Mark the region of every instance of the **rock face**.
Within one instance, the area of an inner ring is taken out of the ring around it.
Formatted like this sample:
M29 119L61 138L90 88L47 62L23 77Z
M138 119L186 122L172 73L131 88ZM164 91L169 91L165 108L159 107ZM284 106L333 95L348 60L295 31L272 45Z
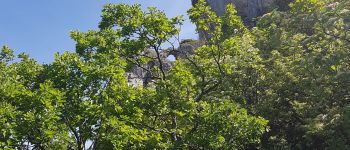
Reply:
M186 58L194 54L195 54L195 49L196 49L204 44L203 41L188 39L187 40L183 40L180 44L180 46L175 50L170 51L169 54L170 55L172 55L177 59L181 58L182 59Z
M254 26L255 22L254 18L261 16L271 10L275 8L281 8L283 9L287 7L287 4L294 0L207 0L208 5L220 16L224 14L226 6L229 4L233 4L236 8L238 15L242 17L243 21L246 25L251 27ZM165 72L167 72L173 67L173 62L167 59L168 56L173 55L175 59L184 58L188 57L189 55L193 55L195 50L199 47L204 44L200 35L199 40L183 40L180 44L179 48L175 50L163 50L161 53L161 58ZM157 80L152 78L152 72L146 70L151 70L151 68L160 66L158 60L154 60L140 67L135 66L131 71L127 73L129 85L134 86L146 86L153 80ZM195 5L199 0L192 0L192 5Z
M235 7L237 11L238 16L241 16L243 23L248 27L254 27L256 23L256 18L265 14L274 9L276 9L284 11L284 10L288 9L288 4L295 0L206 0L207 3L218 16L220 16L224 15L226 8L227 4L233 4ZM199 32L199 38L200 40L204 40L204 35L206 35L207 34L203 32ZM199 1L197 0L191 0L193 6Z
M224 14L226 6L229 4L233 4L235 6L239 16L241 16L245 24L249 26L253 26L254 24L254 20L255 18L260 16L275 8L281 8L281 9L285 8L287 4L293 0L206 0L208 4L212 9L214 11L220 16ZM198 1L199 0L192 0L192 5L195 5Z
M152 60L146 64L144 64L141 66L139 66L135 65L130 71L126 73L128 80L129 87L130 86L135 86L133 87L142 86L147 86L153 80L155 80L152 70L152 68L157 67L159 67L159 62L155 57L154 60ZM160 58L162 63L163 69L166 73L172 68L173 64L173 62L167 59L167 58L169 54L166 50L160 52L161 56ZM148 57L152 57L152 55L151 55ZM151 50L147 50L147 51L151 51L152 52Z
M135 86L133 87L142 86L146 86L155 79L154 76L158 76L156 75L151 75L154 73L150 70L155 67L159 67L159 62L155 57L156 54L151 54L156 52L150 49L147 50L145 50L147 56L152 57L155 59L151 61L146 64L144 64L141 66L136 66L134 67L128 72L126 74L128 81L129 86ZM162 50L160 53L160 58L162 63L163 69L165 73L169 72L173 65L174 61L175 60L169 60L168 57L172 55L176 59L182 59L194 54L195 49L196 49L202 45L203 45L202 41L187 39L189 40L183 40L180 44L179 48L175 49L170 49Z

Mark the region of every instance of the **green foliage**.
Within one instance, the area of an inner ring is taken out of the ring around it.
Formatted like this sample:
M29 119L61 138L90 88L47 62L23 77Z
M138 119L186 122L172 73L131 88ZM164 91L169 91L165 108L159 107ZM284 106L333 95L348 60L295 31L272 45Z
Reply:
M14 55L12 49L4 46L0 53L0 149L200 149L349 149L350 130L349 95L350 71L349 4L348 0L295 0L286 12L273 11L261 17L254 28L249 29L244 26L233 5L228 5L224 16L217 16L206 4L205 0L201 0L188 11L191 20L197 27L197 31L205 37L193 55L186 54L169 65L163 55L179 50L162 48L167 44L174 45L172 40L178 38L183 17L167 18L164 12L151 8L144 12L139 5L109 4L103 8L99 30L83 32L75 31L70 34L76 42L76 52L67 52L56 54L53 62L48 64L37 64L35 60L24 54ZM149 76L147 85L131 85L126 74L136 68ZM185 41L186 45L196 44L196 41Z
M266 70L265 81L262 85L267 93L263 93L262 99L256 107L256 111L270 121L269 123L271 130L266 140L266 148L285 149L348 149L349 137L343 132L348 128L341 125L341 119L346 115L345 111L349 104L348 98L349 92L349 78L348 74L349 70L349 37L347 36L349 27L349 22L344 15L338 15L348 10L350 5L345 1L326 1L298 0L291 4L291 8L290 12L273 12L262 17L258 23L257 27L253 29L257 42L256 47L262 51L262 56L267 59L264 62Z
M242 54L239 37L244 35L241 31L246 30L232 6L228 8L228 12L224 19L225 28L237 28L241 34L231 33L223 35L221 30L217 30L210 35L214 37L211 43L199 49L197 57L199 66L205 65L200 73L188 60L177 60L171 70L164 69L165 61L162 57L162 45L178 35L180 26L183 19L178 17L168 19L162 11L151 8L146 12L142 11L139 5L110 5L104 7L100 24L100 30L83 33L76 31L71 33L71 37L77 42L75 53L66 52L62 54L56 54L53 63L40 65L24 54L18 56L22 61L13 62L14 57L11 49L4 47L1 53L1 109L0 113L2 133L0 139L2 148L25 149L85 149L86 145L93 149L166 149L190 148L207 149L242 149L249 145L256 145L260 142L259 138L264 131L267 123L263 118L251 115L237 103L226 96L222 89L229 85L221 85L225 79L221 77L221 71L231 70L228 64L210 64L210 62L223 60L213 60L212 55L220 55L221 51L216 46L224 47L223 52L231 55ZM135 66L141 67L155 61L157 65L142 69L154 78L153 82L142 87L128 85L125 73ZM214 15L208 21L218 21L217 26L221 25L221 18ZM200 80L201 77L207 75L208 79ZM200 9L191 12L201 14ZM218 88L206 88L213 85ZM249 42L249 35L244 42ZM252 47L243 46L245 50ZM231 53L233 47L237 52ZM227 41L220 45L216 45L223 41ZM249 61L242 57L244 62Z

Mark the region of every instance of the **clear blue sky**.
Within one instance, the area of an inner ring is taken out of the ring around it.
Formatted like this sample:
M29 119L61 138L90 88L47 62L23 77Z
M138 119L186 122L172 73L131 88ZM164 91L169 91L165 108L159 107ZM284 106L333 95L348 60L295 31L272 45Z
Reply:
M180 15L184 15L187 19L186 12L191 6L190 0L0 0L0 46L6 45L14 49L17 55L20 52L25 52L35 59L40 63L48 63L52 61L55 52L62 52L67 50L74 51L74 41L70 39L69 32L74 30L85 31L92 29L97 29L98 23L100 19L101 10L104 4L111 3L125 3L129 4L140 3L145 10L147 7L154 6L165 11L169 17ZM181 36L182 39L193 38L198 38L195 34L195 27L187 20L183 26Z

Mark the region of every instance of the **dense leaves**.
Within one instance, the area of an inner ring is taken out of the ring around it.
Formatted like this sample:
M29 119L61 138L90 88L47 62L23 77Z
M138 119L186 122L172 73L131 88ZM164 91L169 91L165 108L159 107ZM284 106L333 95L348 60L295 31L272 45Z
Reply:
M70 36L76 41L76 52L65 52L61 54L55 54L55 60L48 64L39 64L24 54L14 55L12 49L3 46L0 56L0 149L201 149L349 149L350 137L350 58L349 15L350 3L346 0L295 0L285 12L273 11L261 17L254 28L248 29L237 15L234 5L228 5L224 16L217 16L203 0L199 0L195 7L189 9L189 15L203 39L189 43L200 45L193 53L184 53L173 62L169 63L164 55L182 50L175 48L175 40L180 44L178 35L183 21L182 17L167 18L164 12L151 8L147 11L142 11L140 5L108 4L103 9L99 30L85 32L73 31ZM132 84L128 79L128 74L136 68L147 74L147 84ZM166 50L163 45L173 45Z

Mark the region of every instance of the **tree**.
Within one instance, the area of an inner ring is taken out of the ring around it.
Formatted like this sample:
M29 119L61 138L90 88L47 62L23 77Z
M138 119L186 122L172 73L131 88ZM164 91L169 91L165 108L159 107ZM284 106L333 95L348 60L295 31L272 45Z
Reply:
M253 30L257 41L255 46L261 50L266 68L265 82L261 85L265 92L261 94L262 100L258 100L258 105L254 106L257 112L270 121L269 124L271 130L263 141L268 149L348 149L349 135L342 124L346 122L348 106L349 84L348 80L349 44L347 33L349 26L349 21L347 21L349 2L345 1L328 1L298 0L290 4L291 10L287 12L279 12L275 11L263 16Z
M350 94L350 59L349 16L350 2L346 0L296 0L290 4L288 9L275 10L261 17L254 28L248 28L244 26L233 5L228 5L224 16L217 16L203 0L199 0L188 12L191 20L197 27L197 31L204 37L201 41L191 41L186 43L200 45L193 53L174 48L178 44L183 44L178 36L182 22L182 17L167 18L165 13L154 8L143 11L139 5L109 4L102 9L102 18L98 30L85 32L73 31L70 36L76 41L76 51L55 55L55 60L48 64L39 64L23 53L15 57L12 49L3 46L0 56L0 148L7 149L157 149L349 149L350 132L349 128L350 116L349 102ZM136 67L146 74L147 81L142 85L128 83L127 74ZM173 53L182 54L173 62L166 61L166 56ZM172 45L166 50L163 45Z
M53 88L50 81L39 83L38 78L43 68L42 66L37 64L34 60L23 54L21 54L17 57L22 60L15 62L11 62L14 58L13 51L7 47L3 47L0 56L1 73L0 80L1 85L0 88L0 105L2 106L0 110L1 123L0 147L7 149L12 149L16 148L21 149L55 149L64 147L68 138L68 132L65 127L57 123L60 119L60 113L59 108L64 104L63 94L58 90Z
M14 57L11 50L5 47L2 51L1 90L1 107L0 115L4 128L1 132L1 147L12 149L72 149L83 150L87 145L91 149L176 149L180 148L197 149L243 149L248 146L254 146L259 145L260 137L265 130L267 121L256 115L248 113L237 100L225 95L225 88L231 88L222 81L229 79L229 68L226 63L221 64L223 57L216 57L219 53L215 47L219 46L224 48L226 54L231 46L238 50L240 45L238 38L245 37L248 44L251 38L243 33L245 29L237 16L233 7L228 9L224 28L234 27L240 30L241 34L231 33L223 36L220 30L212 33L213 41L201 47L195 55L176 60L171 69L165 68L165 61L162 55L165 50L161 47L166 43L174 44L173 39L178 39L179 27L182 21L181 17L177 17L168 19L163 12L150 7L148 12L141 11L140 5L109 5L105 6L102 12L102 20L97 31L89 31L85 33L76 31L71 33L72 38L77 42L75 53L69 52L55 55L55 59L52 63L41 65L24 55L19 56L23 59L19 63L11 61ZM126 74L133 66L138 66L151 75L152 81L144 86L132 86L128 85ZM201 9L193 9L191 13L201 13ZM150 62L155 62L156 65L143 67ZM213 15L215 22L222 19ZM223 44L219 43L233 37ZM229 18L235 18L232 23Z

